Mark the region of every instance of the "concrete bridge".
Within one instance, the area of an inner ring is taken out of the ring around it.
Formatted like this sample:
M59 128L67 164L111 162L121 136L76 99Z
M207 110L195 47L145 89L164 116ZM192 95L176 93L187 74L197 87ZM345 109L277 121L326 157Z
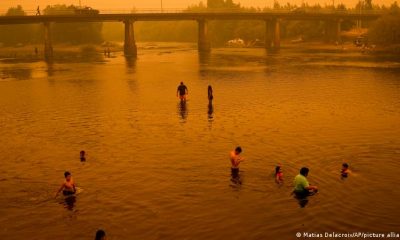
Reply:
M137 56L137 50L134 33L134 22L139 21L198 21L198 50L201 52L207 52L211 50L211 46L208 35L208 21L213 20L256 20L265 22L265 47L268 49L280 47L280 20L317 20L326 22L326 34L327 38L333 41L340 41L341 22L344 20L357 20L370 21L375 20L381 16L381 13L375 13L337 12L339 11L325 12L310 12L270 11L268 12L200 12L152 13L109 14L70 14L30 16L0 16L0 25L25 24L39 23L44 25L44 29L45 59L50 60L53 55L53 51L51 39L51 23L72 22L108 22L112 21L123 22L125 26L125 32L124 53L128 56Z

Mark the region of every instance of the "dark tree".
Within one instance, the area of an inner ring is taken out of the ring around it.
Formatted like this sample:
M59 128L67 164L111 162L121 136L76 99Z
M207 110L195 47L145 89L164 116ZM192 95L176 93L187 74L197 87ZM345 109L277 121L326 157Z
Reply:
M56 23L52 25L52 37L54 42L63 43L78 44L93 43L93 44L102 42L102 23L83 22L81 23ZM56 5L54 6L47 6L44 10L44 15L67 14L73 15L75 14L97 14L95 9L92 13L89 11L84 11L73 5L68 6L64 5Z
M21 25L6 25L0 26L0 43L7 45L26 44L36 42L35 30L35 26L31 24L25 24ZM21 16L26 15L25 11L23 10L22 6L18 5L17 7L13 7L8 9L6 16Z

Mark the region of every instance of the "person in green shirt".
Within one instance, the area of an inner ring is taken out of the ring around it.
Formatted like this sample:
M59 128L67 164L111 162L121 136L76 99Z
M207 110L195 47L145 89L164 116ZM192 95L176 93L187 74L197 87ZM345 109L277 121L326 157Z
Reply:
M317 192L318 190L317 186L315 186L309 185L307 178L309 170L307 167L303 167L300 171L300 174L297 175L294 180L294 192L295 194L306 195L312 194Z

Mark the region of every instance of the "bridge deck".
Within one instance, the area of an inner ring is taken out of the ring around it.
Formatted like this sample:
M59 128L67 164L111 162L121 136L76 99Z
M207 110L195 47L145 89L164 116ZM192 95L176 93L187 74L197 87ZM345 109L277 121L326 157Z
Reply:
M380 17L381 13L335 13L337 12L329 13L283 12L204 12L194 13L184 12L182 13L143 13L121 14L89 14L59 15L22 16L0 16L0 24L23 24L49 22L93 22L116 21L132 20L137 21L170 21L193 20L199 20L203 19L212 20L266 20L280 18L280 19L297 20L329 20L346 19L355 20L359 19L364 20L374 20Z

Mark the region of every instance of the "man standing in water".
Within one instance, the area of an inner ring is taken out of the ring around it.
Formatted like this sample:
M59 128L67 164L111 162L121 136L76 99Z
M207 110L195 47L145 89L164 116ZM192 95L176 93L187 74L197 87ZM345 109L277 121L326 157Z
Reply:
M242 151L241 147L239 146L235 148L236 149L230 152L231 168L231 173L233 178L238 178L239 176L239 164L245 160L240 156L240 154Z
M55 196L56 198L61 191L62 191L64 196L70 196L75 194L76 192L76 187L74 182L72 178L72 176L70 172L66 171L64 174L65 179L65 183L64 181L61 186L57 192Z
M307 178L309 170L307 167L303 167L302 169L301 167L300 173L295 177L294 182L294 192L296 195L305 196L316 193L318 191L317 186L315 186L309 185Z
M186 101L186 95L188 95L188 90L186 86L185 86L183 82L181 82L177 89L177 98L179 93L179 97L182 102Z
M210 105L212 103L213 97L213 90L211 85L209 85L208 88L208 98Z

